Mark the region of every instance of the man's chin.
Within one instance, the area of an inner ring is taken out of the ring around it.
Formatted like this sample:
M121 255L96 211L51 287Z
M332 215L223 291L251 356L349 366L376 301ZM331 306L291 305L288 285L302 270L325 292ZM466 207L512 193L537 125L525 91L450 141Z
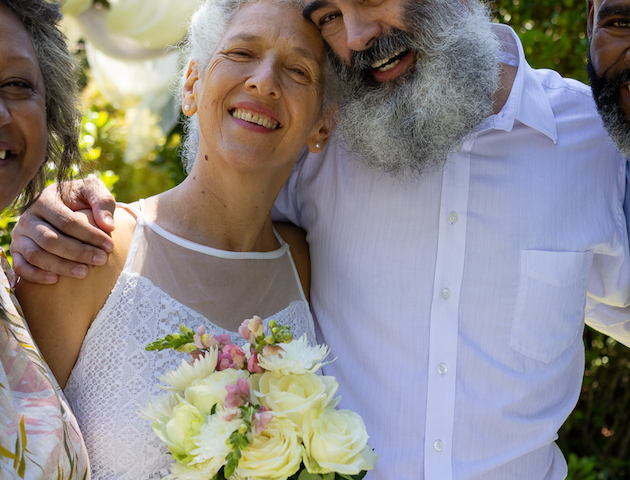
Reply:
M624 156L630 158L630 91L628 87L630 83L630 70L619 72L615 77L610 79L598 76L589 55L587 66L587 71L593 92L593 96L604 125L610 137Z

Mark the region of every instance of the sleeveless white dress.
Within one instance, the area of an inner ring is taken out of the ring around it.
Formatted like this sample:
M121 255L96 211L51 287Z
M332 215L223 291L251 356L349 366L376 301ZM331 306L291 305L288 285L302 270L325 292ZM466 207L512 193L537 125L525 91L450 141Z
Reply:
M228 252L196 244L171 234L145 217L141 200L140 211L127 207L138 219L124 268L104 306L90 326L64 391L75 414L84 437L91 463L93 480L114 479L144 480L161 478L169 473L169 466L172 460L166 447L154 434L148 421L137 416L138 407L145 404L147 394L157 395L164 391L157 388L160 376L179 365L184 355L173 351L147 352L145 346L159 337L176 332L182 323L195 330L202 324L219 334L229 333L234 343L245 343L236 332L242 320L258 315L268 322L272 317L280 324L290 325L296 339L306 332L310 343L316 343L314 324L287 244L277 235L282 247L272 252Z

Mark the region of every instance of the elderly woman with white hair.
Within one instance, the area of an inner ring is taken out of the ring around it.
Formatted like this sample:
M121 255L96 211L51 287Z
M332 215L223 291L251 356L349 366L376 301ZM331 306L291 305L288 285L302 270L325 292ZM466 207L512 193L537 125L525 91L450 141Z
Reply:
M275 231L271 219L271 208L305 144L313 153L322 150L329 136L328 100L324 98L326 75L326 48L315 26L303 18L299 6L283 0L208 0L192 18L187 47L187 61L181 87L182 111L190 119L185 152L189 174L185 181L170 191L116 210L115 248L106 267L93 268L87 280L62 279L55 285L47 286L21 283L18 292L33 334L74 409L85 438L95 479L153 479L167 475L171 458L146 421L136 415L147 394L156 394L159 377L182 361L174 351L146 352L144 347L158 337L174 332L182 322L193 328L206 325L237 340L238 325L255 314L290 326L297 337L305 333L314 342L314 328L307 301L309 274L308 252L302 237L291 230Z

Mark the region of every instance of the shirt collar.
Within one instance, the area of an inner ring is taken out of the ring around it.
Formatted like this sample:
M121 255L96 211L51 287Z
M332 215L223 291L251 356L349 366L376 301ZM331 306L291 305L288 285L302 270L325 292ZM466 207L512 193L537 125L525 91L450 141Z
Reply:
M499 61L519 67L508 100L500 112L487 118L481 125L481 129L500 129L508 132L512 131L515 120L546 135L555 143L557 142L557 128L554 114L546 94L533 68L526 62L522 45L519 38L510 26L498 24L492 24L493 33L499 38L500 46Z

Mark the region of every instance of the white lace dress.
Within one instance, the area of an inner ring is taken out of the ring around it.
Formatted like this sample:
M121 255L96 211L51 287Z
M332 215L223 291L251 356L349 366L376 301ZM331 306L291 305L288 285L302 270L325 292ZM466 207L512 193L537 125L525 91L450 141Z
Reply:
M194 329L203 324L219 333L229 333L234 343L243 343L236 331L242 320L259 314L267 322L273 317L280 324L290 325L296 337L306 333L310 342L315 343L314 325L288 246L279 238L282 247L272 252L227 252L196 244L171 234L149 220L142 213L128 208L137 216L137 223L125 266L106 303L93 322L84 339L77 362L72 371L64 391L73 409L85 439L92 468L92 480L121 479L137 480L158 479L168 474L171 458L165 445L157 439L148 422L137 415L138 406L144 405L147 394L158 395L161 391L156 385L167 369L176 368L184 356L173 351L147 352L145 346L159 337L176 332L182 323Z

